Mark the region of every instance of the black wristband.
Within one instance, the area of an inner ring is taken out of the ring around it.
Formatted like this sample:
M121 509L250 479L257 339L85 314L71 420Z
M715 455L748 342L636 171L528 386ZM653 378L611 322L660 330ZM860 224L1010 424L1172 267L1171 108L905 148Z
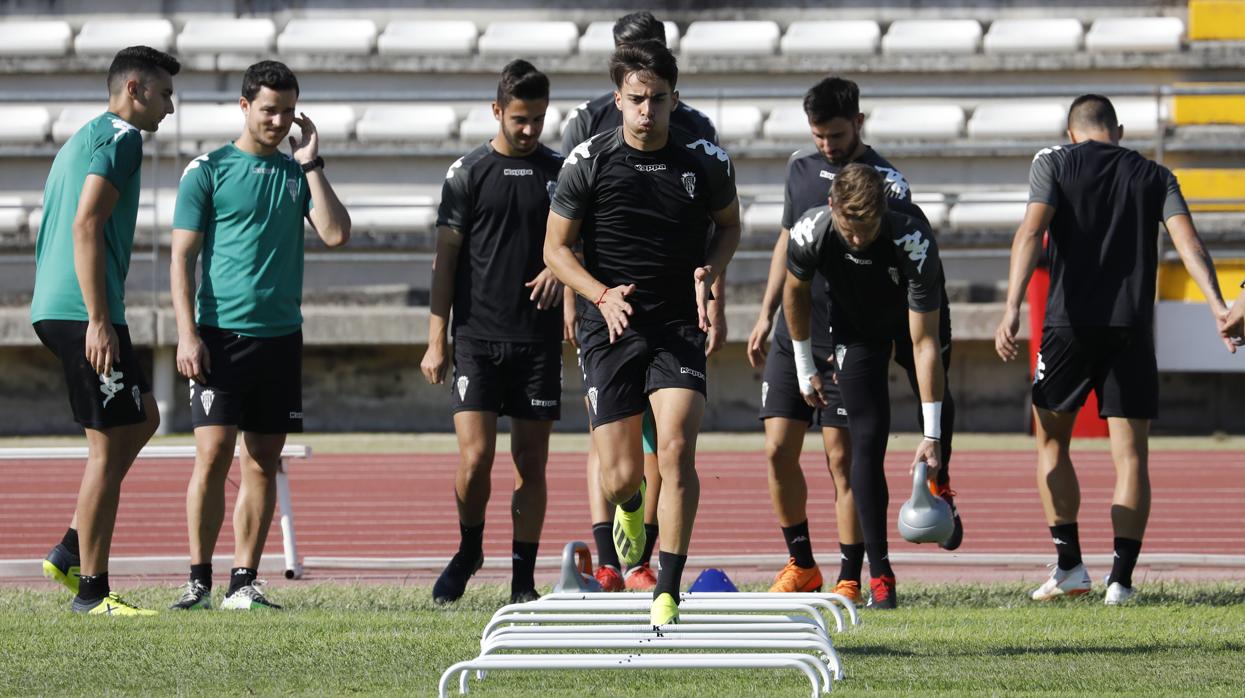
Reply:
M325 162L321 156L317 156L316 158L309 162L301 164L301 168L304 173L308 173L317 168L323 169L325 166Z

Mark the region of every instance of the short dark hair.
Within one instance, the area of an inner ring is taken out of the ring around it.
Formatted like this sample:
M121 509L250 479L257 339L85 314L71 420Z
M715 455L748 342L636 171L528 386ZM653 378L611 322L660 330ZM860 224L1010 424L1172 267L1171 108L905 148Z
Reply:
M831 195L833 206L840 215L847 218L871 221L879 220L887 208L885 189L881 176L874 167L858 163L852 163L842 169L835 177L831 185Z
M667 44L665 24L660 21L649 11L638 11L620 17L613 26L613 35L615 46L649 40L658 41L663 45Z
M803 108L810 123L821 124L836 118L854 119L860 112L859 105L859 88L855 82L836 76L830 76L821 80L808 90L804 97Z
M548 76L536 69L534 65L524 59L516 59L507 64L503 69L497 88L497 95L496 100L499 107L504 109L513 99L526 100L549 99L550 89L550 82Z
M110 94L119 91L123 85L126 77L132 73L137 72L144 78L154 77L157 70L162 70L172 76L176 75L180 70L180 63L173 56L142 44L121 49L114 57L107 74L107 84Z
M666 80L672 89L677 85L678 68L676 59L663 43L651 39L618 46L609 61L609 72L616 87L621 87L626 76L633 73L648 73L656 77Z
M1068 112L1067 125L1069 130L1076 128L1091 130L1103 129L1109 131L1118 127L1118 118L1111 101L1105 96L1090 93L1077 97L1072 103Z
M241 95L249 101L254 100L261 88L266 87L276 91L294 90L295 94L299 95L299 85L297 79L292 70L282 62L266 60L254 64L248 67L243 77Z

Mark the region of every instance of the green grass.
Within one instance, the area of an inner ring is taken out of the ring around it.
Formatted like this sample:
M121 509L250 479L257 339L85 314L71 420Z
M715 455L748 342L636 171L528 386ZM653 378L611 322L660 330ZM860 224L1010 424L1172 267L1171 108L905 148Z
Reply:
M432 605L427 587L298 585L276 589L273 596L290 609L280 614L208 612L164 615L149 619L89 618L69 614L64 593L0 588L0 694L270 695L275 694L434 694L439 674L452 663L477 655L480 629L504 599L502 586L475 585L452 610ZM850 677L835 694L1050 695L1057 694L1238 695L1245 678L1245 607L1239 582L1195 585L1157 584L1146 586L1133 607L1106 608L1098 597L1041 605L1024 601L1025 588L1016 585L903 587L897 612L863 612L864 625L834 638ZM762 696L808 695L806 679L790 671L569 672L497 673L470 686L475 696ZM175 596L171 588L142 588L127 592L126 597L153 608L165 605Z

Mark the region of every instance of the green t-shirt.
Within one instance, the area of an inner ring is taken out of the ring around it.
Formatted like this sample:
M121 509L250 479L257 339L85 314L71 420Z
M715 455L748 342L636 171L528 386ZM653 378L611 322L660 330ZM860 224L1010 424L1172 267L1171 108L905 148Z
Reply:
M304 262L303 249L304 219L311 207L308 183L299 163L281 152L265 157L249 154L230 144L191 160L182 174L175 210L173 227L203 234L201 281L197 293L198 323L250 336L268 337L295 333L302 324L301 307Z
M113 211L104 224L105 282L107 304L111 324L125 324L124 290L129 268L141 187L142 137L137 128L109 111L90 121L74 134L55 157L44 188L42 219L36 242L36 275L31 310L32 323L42 320L89 320L74 265L73 224L86 177L93 174L105 177L121 194Z

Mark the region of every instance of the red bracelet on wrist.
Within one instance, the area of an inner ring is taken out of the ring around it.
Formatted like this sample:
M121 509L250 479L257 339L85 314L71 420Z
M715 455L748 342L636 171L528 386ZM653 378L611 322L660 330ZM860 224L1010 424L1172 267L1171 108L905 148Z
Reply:
M599 298L595 301L595 305L599 307L604 301L606 295L610 289L607 287L602 293Z

